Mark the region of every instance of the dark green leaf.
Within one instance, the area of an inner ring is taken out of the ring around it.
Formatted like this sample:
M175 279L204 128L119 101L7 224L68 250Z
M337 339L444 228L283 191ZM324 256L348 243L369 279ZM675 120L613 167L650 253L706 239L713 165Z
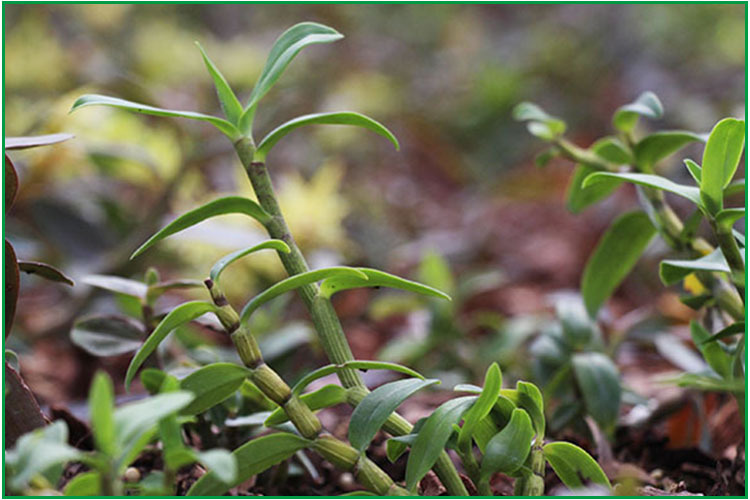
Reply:
M288 245L283 241L275 239L271 239L254 246L236 251L223 257L211 268L210 277L214 282L218 282L219 277L226 267L237 260L247 255L263 249L274 249L280 252L287 253L291 251Z
M82 281L86 284L113 292L135 297L139 299L144 299L149 288L143 283L137 281L117 276L99 275L91 275L85 277Z
M350 419L348 437L351 445L359 451L364 452L377 432L396 409L409 397L416 392L426 387L440 382L434 379L423 380L417 379L406 379L384 384L368 394L356 407Z
M687 306L695 310L699 310L710 302L713 302L714 296L710 293L705 293L698 295L691 295L681 296L680 301Z
M200 43L196 42L201 54L207 69L213 80L214 84L222 110L229 121L233 124L238 125L243 112L243 108L241 104L225 78L207 55Z
M661 103L657 96L652 92L644 92L633 102L625 105L618 108L613 117L613 123L616 128L625 132L629 132L633 130L638 120L639 116L655 119L661 118L663 114L663 108Z
M209 218L221 215L237 213L247 215L255 219L262 224L266 224L270 217L257 203L247 198L236 196L231 196L214 200L202 206L181 215L150 238L133 253L130 258L133 259L157 242L165 238L199 223Z
M136 321L128 317L115 315L97 315L83 318L77 321L74 325L70 335L71 341L86 351L96 356L115 356L135 351L141 346L145 333L141 325Z
M596 155L605 160L618 165L628 165L634 162L633 156L626 146L616 137L609 136L597 140L590 148Z
M4 187L5 191L4 196L4 213L8 212L14 203L18 189L19 182L16 170L12 162L9 157L5 154L5 168Z
M645 213L637 211L625 214L616 219L601 239L587 263L583 273L581 289L587 311L594 318L599 309L619 285L635 264L657 231Z
M648 171L660 161L665 158L673 154L692 142L703 142L703 137L695 133L684 131L661 131L649 135L640 140L634 147L637 163L644 169Z
M746 188L746 180L744 178L734 181L730 182L724 189L724 198L731 196L737 195L745 192Z
M549 164L552 159L559 156L560 152L558 148L552 147L536 155L534 160L536 167L544 167Z
M580 295L576 294L572 296L564 296L559 298L555 303L556 316L560 321L563 336L569 347L576 349L584 347L600 339L601 334L595 321L590 318Z
M429 286L395 276L378 270L366 268L355 268L362 274L358 275L349 274L333 276L326 279L321 283L320 290L320 295L329 298L334 294L340 291L354 288L367 287L387 287L400 289L448 300L451 300L449 296L444 293Z
M177 381L177 385L179 385L177 379L161 370L154 368L147 368L142 370L140 375L141 383L151 395L159 393L164 385L167 378L170 377Z
M745 136L745 121L727 118L717 123L709 137L703 153L701 187L701 198L708 211L714 215L723 208L723 190L731 181L736 171L744 148Z
M188 111L170 110L133 102L118 98L93 94L79 97L72 106L71 111L72 112L84 107L100 105L112 107L154 116L179 117L202 121L210 123L233 140L241 136L239 130L230 122L221 118L200 113Z
M619 415L621 396L621 389L618 370L609 358L603 354L595 352L575 354L572 359L574 373L585 403L587 412L605 429L613 429Z
M586 178L597 171L593 168L579 163L576 167L567 188L566 197L566 203L568 210L575 214L580 213L591 205L596 203L610 195L622 183L616 180L608 182L601 182L584 189L583 184Z
M470 396L450 400L438 407L427 419L419 431L410 451L406 471L406 486L409 491L414 491L417 484L433 466L439 457L454 430L453 425L459 422L463 414L467 411L477 398Z
M195 397L189 405L181 410L180 414L189 415L201 413L224 401L237 391L250 372L244 367L230 363L215 363L203 367L195 371L180 381L180 389L193 393Z
M417 372L405 366L394 363L380 361L358 360L352 360L339 365L330 364L315 370L304 376L300 381L296 383L292 389L292 393L299 394L313 381L347 368L364 370L379 369L395 371L401 373L423 380L425 380L423 376Z
M307 125L348 125L360 127L370 130L388 139L394 146L397 151L400 147L396 137L384 126L378 122L364 115L354 112L343 112L319 113L300 116L285 123L270 132L260 143L257 149L255 158L259 161L264 161L266 156L278 141L290 132L300 127Z
M213 312L217 309L213 304L202 301L193 301L181 305L172 310L159 324L151 334L132 360L126 373L125 384L128 388L138 369L146 359L158 346L171 331L183 324L193 320L202 315L209 312Z
M526 411L531 419L533 427L537 434L537 441L541 442L544 436L546 427L546 421L544 413L544 405L542 393L537 386L531 383L522 381L518 381L516 386L517 388L517 399L515 403L518 407ZM503 406L503 412L507 412L511 407L503 402L503 398L500 398L494 407Z
M728 378L731 374L731 357L722 347L718 342L709 342L711 335L702 325L695 321L691 321L690 328L692 340L700 351L704 359L713 370L723 378Z
M703 343L707 343L714 342L745 332L745 322L736 322L726 327L710 337L704 340Z
M664 260L660 263L659 274L662 281L665 285L671 285L676 283L695 271L731 272L722 251L718 248L711 253L698 259L690 260L675 260L677 259Z
M50 281L63 283L70 286L74 286L73 280L67 276L61 271L50 265L45 263L28 261L18 261L19 270L29 274L33 274Z
M611 484L599 465L590 455L578 446L565 442L555 442L544 445L543 452L545 457L559 478L569 489L574 490L586 487L584 481L594 483L610 489Z
M98 450L113 459L117 451L117 445L113 412L114 410L114 391L111 379L105 372L99 371L95 376L91 386L89 397L89 411L92 430L96 444Z
M457 445L460 450L471 452L472 438L480 421L488 416L499 396L502 383L502 373L497 363L492 363L488 369L485 375L484 385L481 393L476 401L466 414L464 418L464 423L459 432L458 437Z
M14 248L6 238L4 248L4 297L5 319L4 323L5 333L6 340L11 331L16 308L20 285L19 271Z
M5 150L11 150L24 149L50 145L66 141L73 138L73 135L64 133L60 133L56 134L52 134L35 136L19 137L4 137L4 144Z
M237 473L234 480L229 483L225 483L213 472L209 472L200 478L190 489L186 495L191 496L219 496L234 487L275 465L289 458L296 452L310 445L312 442L293 434L279 433L253 439L232 452L236 460L238 467Z
M528 414L523 409L515 409L508 424L487 443L486 450L481 465L481 477L487 478L498 471L509 475L514 473L522 466L529 454L535 432Z
M346 402L347 398L347 392L345 388L337 385L329 384L313 392L302 395L301 399L310 409L314 411ZM289 420L282 406L274 410L265 420L264 425L268 427L280 425Z
M702 176L702 167L690 159L685 159L683 161L688 171L698 185L700 185Z
M611 179L616 179L665 191L681 196L691 201L700 207L703 206L701 202L700 191L698 188L674 183L668 179L657 175L632 173L620 173L598 172L588 176L583 183L584 190L601 182L611 182Z

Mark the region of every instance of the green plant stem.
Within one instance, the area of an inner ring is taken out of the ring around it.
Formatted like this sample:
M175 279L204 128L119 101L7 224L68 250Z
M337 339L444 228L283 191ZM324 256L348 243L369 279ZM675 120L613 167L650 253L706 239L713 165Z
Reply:
M730 227L725 226L712 221L712 226L717 237L718 244L722 251L732 272L734 283L738 286L744 288L745 272L745 265L739 247Z
M255 147L251 139L243 138L234 143L235 149L250 181L260 205L271 216L271 220L265 227L272 238L279 239L288 244L290 253L277 252L285 269L290 276L308 271L309 267L302 253L296 244L282 213L269 175L265 163L254 161ZM331 363L340 364L355 360L338 317L329 300L319 296L316 283L300 287L299 292L310 313L322 346ZM468 492L448 455L444 452L435 465L435 472L450 494L454 496L467 496ZM386 431L394 435L408 434L412 428L411 423L394 413L384 425ZM345 388L361 387L366 392L365 384L357 371L352 369L345 369L338 372L338 377Z
M320 421L310 408L296 395L277 373L263 360L262 354L256 340L247 327L240 322L239 316L228 302L216 283L207 278L206 284L215 305L219 308L216 314L226 331L230 335L242 362L250 371L250 379L260 390L266 396L283 409L298 432L304 437L312 442L311 447L332 464L346 471L352 472L360 483L371 491L379 495L408 495L407 491L399 486L373 462L346 443L323 431Z
M541 446L535 444L532 448L527 463L532 472L523 477L518 479L514 491L515 494L526 496L540 496L544 495L545 484L544 486L545 460Z

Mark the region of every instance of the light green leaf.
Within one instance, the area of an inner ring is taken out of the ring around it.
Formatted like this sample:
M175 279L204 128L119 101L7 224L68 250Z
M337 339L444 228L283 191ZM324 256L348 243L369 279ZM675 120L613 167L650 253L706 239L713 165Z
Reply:
M116 445L115 427L113 414L114 408L114 391L112 382L110 378L105 372L99 371L95 376L92 383L89 396L89 412L92 431L97 449L112 459L117 452Z
M529 415L523 409L515 409L512 413L510 420L506 426L487 443L486 450L481 465L481 478L487 478L496 472L500 472L511 475L521 467L530 453L534 431Z
M117 276L101 275L89 275L82 279L85 284L113 292L135 297L139 299L145 299L148 288L144 283L137 281Z
M212 304L204 301L192 301L181 305L172 310L157 326L131 361L126 374L125 383L126 388L129 388L130 384L138 369L146 359L158 346L171 331L183 324L193 320L206 313L216 311L217 307Z
M369 287L387 287L400 289L413 292L444 299L451 300L448 295L434 288L409 280L404 279L378 270L366 268L355 268L362 274L358 275L349 274L332 276L326 279L321 283L320 290L320 295L329 298L334 294L340 291L354 288Z
M590 148L597 156L609 162L619 165L628 165L634 162L633 156L626 146L617 137L609 136L597 140Z
M343 403L347 401L347 390L341 386L330 384L315 391L305 394L300 397L303 403L313 411ZM265 420L264 425L268 427L280 425L289 420L288 417L282 407L277 407Z
M228 214L245 214L265 225L271 217L255 202L247 198L236 196L231 196L214 200L184 214L180 216L156 233L137 249L131 256L131 260L141 254L147 249L157 242L212 217Z
M537 441L541 442L544 436L546 427L546 421L544 413L544 405L542 393L537 386L532 383L523 381L518 381L516 385L517 397L514 404L527 412L532 421L533 427L537 434ZM503 400L514 403L501 396L496 403L495 407L504 406L504 412L513 407Z
M239 138L241 134L237 128L230 122L221 118L196 112L164 109L133 102L118 98L100 95L91 94L79 97L72 106L71 111L72 112L84 107L100 105L112 107L154 116L179 117L208 122L213 125L232 140Z
M578 446L565 442L555 442L544 445L543 452L545 457L559 478L569 489L574 490L582 488L586 486L583 481L594 483L610 489L611 485L607 477L599 465L588 453Z
M67 276L60 270L46 263L18 260L19 270L28 274L33 274L50 281L62 283L66 284L70 286L74 286L73 280Z
M312 44L329 43L342 39L343 35L332 28L314 22L303 22L293 26L283 33L275 42L270 52L262 72L251 93L245 114L253 113L258 102L273 86L294 57L304 48Z
M703 391L716 392L725 392L740 393L744 392L745 386L745 381L739 378L729 379L723 379L713 375L705 375L693 373L684 373L679 376L664 381L675 384L681 387L686 387Z
M307 125L349 125L361 127L372 131L388 139L398 151L400 148L398 141L394 135L384 126L380 123L364 115L354 112L344 111L342 112L319 113L300 116L289 121L272 130L266 137L264 137L257 147L256 156L257 161L264 161L265 157L279 140L292 131L300 127Z
M352 360L339 365L330 364L317 369L309 373L296 383L292 389L293 394L299 394L313 381L347 368L364 370L379 369L395 371L401 373L423 380L426 380L421 374L405 366L394 363L380 361L358 360Z
M657 96L652 92L644 92L633 102L625 105L618 108L613 117L613 123L616 128L624 132L629 132L633 130L638 120L639 116L655 119L661 118L663 114L663 107Z
M597 423L607 430L613 429L619 415L621 396L621 389L618 370L611 360L602 353L593 352L573 354L572 362L574 373L585 403L588 414L592 416Z
M656 233L655 229L646 214L639 211L634 211L623 215L616 220L603 236L589 259L583 272L581 289L587 311L594 318L599 309L611 295L634 266L640 256Z
M453 426L459 422L463 414L467 411L477 398L472 396L451 399L440 406L428 417L419 431L409 454L406 470L406 486L409 491L414 491L417 484L433 466L439 457L454 430Z
M220 104L223 111L228 120L233 124L238 125L243 112L243 108L241 104L225 78L208 56L202 46L196 40L196 44L200 51L207 69L213 80Z
M684 159L683 161L688 171L698 185L700 185L702 176L702 167L690 159Z
M575 168L566 192L566 205L569 211L575 214L580 213L591 205L596 203L609 196L622 183L616 180L608 182L601 182L584 189L583 184L584 180L591 174L598 172L593 168L579 163Z
M521 102L513 109L513 118L518 121L525 121L529 122L527 128L531 134L546 140L552 140L564 133L566 129L566 125L564 121L547 113L535 104L527 102Z
M642 139L634 146L634 150L637 162L643 169L650 170L661 160L675 153L687 145L693 142L703 142L703 137L689 131L664 131L656 132L647 136Z
M584 190L601 182L611 182L612 178L669 192L685 198L702 207L699 188L683 185L675 183L668 179L657 175L646 174L597 172L589 176L584 180L583 184Z
M180 381L180 389L194 394L195 398L188 406L182 409L181 414L190 415L201 413L224 401L237 391L250 372L245 367L231 363L215 363L203 367L195 371Z
M244 307L241 313L241 321L245 322L259 307L276 297L284 293L321 280L335 276L351 276L366 281L369 277L357 268L349 267L331 267L322 269L304 272L287 278L273 285L249 301Z
M89 353L101 357L119 355L135 351L141 346L145 333L140 323L128 317L115 315L98 315L82 318L75 323L70 334L71 341Z
M89 471L77 475L70 480L65 486L63 493L64 496L82 497L85 496L101 496L101 477L98 471Z
M220 449L214 449L198 453L198 461L205 466L212 472L213 472L218 480L226 484L232 483L235 479L237 475L237 463L235 455L226 450Z
M465 415L464 419L464 423L459 432L457 440L458 449L467 452L471 452L472 438L479 423L483 419L489 414L498 398L502 383L502 373L497 363L492 363L485 374L484 386L480 395L474 404Z
M704 151L702 163L701 198L710 214L715 214L723 208L723 190L731 181L736 171L744 148L745 136L745 121L727 118L718 122L710 134Z
M357 405L350 419L348 437L352 446L362 453L367 448L377 432L396 409L409 397L416 392L426 387L439 383L436 379L421 380L416 378L396 381L382 385L371 392Z
M671 285L676 283L683 279L694 271L731 272L731 271L721 250L717 248L711 253L698 259L690 260L677 260L673 259L661 261L659 269L659 275L662 281L666 285Z
M218 283L219 276L227 266L239 259L249 254L265 249L274 249L280 252L287 253L291 251L288 245L283 241L275 239L271 239L254 246L233 252L223 257L211 268L210 277L213 281Z
M695 321L691 321L690 328L692 340L700 351L704 359L713 370L723 378L729 378L731 374L731 365L732 361L730 355L722 347L719 342L709 342L711 335L702 325Z
M289 458L296 452L311 445L310 441L294 434L286 433L277 433L253 439L232 452L238 466L237 473L234 480L228 483L223 482L214 471L210 471L199 479L190 489L186 495L191 496L218 496L256 475Z
M736 221L742 218L746 217L746 212L745 208L729 208L719 211L715 216L715 220L717 224L728 229L732 227Z

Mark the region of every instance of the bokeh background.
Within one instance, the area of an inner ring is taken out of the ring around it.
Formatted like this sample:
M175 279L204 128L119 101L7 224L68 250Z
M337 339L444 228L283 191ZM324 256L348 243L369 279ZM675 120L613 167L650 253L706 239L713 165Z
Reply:
M231 216L208 221L167 241L130 263L126 257L147 236L174 216L222 194L252 193L229 143L212 127L184 120L151 118L98 107L67 114L76 96L98 92L169 108L219 113L218 103L194 40L202 44L242 99L247 98L273 40L286 28L302 20L322 22L347 35L342 41L303 50L261 105L256 124L257 136L297 114L346 109L364 112L388 126L402 142L398 153L378 135L339 127L312 127L295 132L276 147L267 161L293 231L314 267L339 263L377 267L406 276L440 281L458 297L449 315L457 316L437 343L423 344L432 327L423 301L360 290L343 295L336 302L357 358L382 357L418 364L424 371L458 381L476 380L491 359L502 359L504 369L523 377L525 365L516 347L534 331L534 320L549 313L551 297L577 289L585 260L613 217L637 203L630 188L576 216L566 211L563 198L572 166L559 160L540 170L532 159L544 147L511 118L512 106L527 99L568 120L570 139L584 147L609 131L612 111L649 89L663 100L666 117L654 126L707 132L723 116L745 116L745 6L710 4L664 5L350 5L233 4L227 5L4 5L4 128L6 136L69 132L76 138L55 147L12 153L21 178L20 198L6 220L6 233L21 257L52 262L77 280L92 272L140 278L150 265L169 278L202 278L219 256L264 238L257 225ZM25 378L45 405L84 399L93 370L103 366L120 381L129 357L97 359L71 345L67 335L75 319L88 313L127 310L127 303L81 284L69 290L24 275L16 324L8 345L20 353ZM665 290L654 272L664 249L655 245L611 302L603 320L613 323L630 311L657 320L650 329L676 328L685 339L685 313L674 290ZM265 316L266 346L290 374L324 362L299 303L292 296ZM225 275L228 296L237 306L284 274L271 253L240 262ZM192 352L211 353L216 340L188 330L171 351L179 364ZM655 353L636 358L625 349L618 360L627 374L628 363L669 363ZM165 309L201 292L167 294L160 303ZM686 180L676 156L664 174Z

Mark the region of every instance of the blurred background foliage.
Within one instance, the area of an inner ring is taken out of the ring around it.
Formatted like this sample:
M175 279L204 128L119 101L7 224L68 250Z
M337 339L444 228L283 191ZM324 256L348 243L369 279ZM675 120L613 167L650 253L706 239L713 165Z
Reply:
M519 347L551 320L555 294L577 289L582 267L599 236L614 216L636 202L629 188L578 217L566 212L563 200L571 166L554 162L543 170L532 166L539 146L509 114L518 101L533 101L567 120L574 141L586 146L609 127L612 111L648 89L658 93L666 108L665 120L658 126L707 132L720 117L745 114L745 18L743 5L692 4L688 5L319 5L174 5L5 5L5 136L68 132L76 139L54 147L12 154L22 180L18 201L6 221L6 232L21 255L54 263L76 279L95 272L140 278L148 266L156 266L164 278L203 278L217 257L265 238L259 227L243 218L216 218L173 238L131 263L126 258L148 235L176 215L223 194L252 193L229 144L212 128L195 122L144 117L101 107L68 114L75 97L87 92L103 93L169 108L219 113L219 106L194 41L200 41L243 99L248 95L276 35L302 19L330 24L347 36L342 42L305 50L262 104L255 126L258 136L284 120L303 113L347 109L367 113L388 126L401 139L402 152L394 152L385 140L354 129L321 126L294 133L275 149L268 162L294 234L315 267L340 263L378 267L428 282L454 293L453 304L431 304L382 292L352 291L336 300L356 356L371 360L380 354L462 382L479 376L493 359L516 376L528 376L531 368L519 362ZM25 355L28 383L46 403L84 396L95 362L79 363L82 352L69 348L67 334L74 318L83 313L127 309L127 301L96 293L81 283L70 292L25 277L11 346ZM644 260L604 313L605 333L627 329L643 317L657 316L649 331L678 327L686 339L684 307L657 281L655 258ZM237 264L224 278L229 299L239 304L283 274L275 254L262 253ZM289 350L308 340L308 329L292 328L287 344L276 339L279 361L298 369L321 364L320 350ZM259 316L259 331L277 332L288 318L306 319L297 301L289 300ZM216 341L188 332L180 337L185 350ZM166 293L160 304L164 309L201 292ZM105 363L113 374L127 365L127 357ZM618 362L626 368L635 358L626 348ZM614 321L634 310L624 323Z

